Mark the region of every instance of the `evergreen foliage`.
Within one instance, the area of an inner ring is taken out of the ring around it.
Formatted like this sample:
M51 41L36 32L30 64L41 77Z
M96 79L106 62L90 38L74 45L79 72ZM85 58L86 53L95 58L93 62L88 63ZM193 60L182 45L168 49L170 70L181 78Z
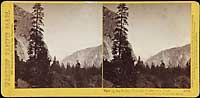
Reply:
M128 6L127 8L126 4L122 3L123 4L119 4L117 13L118 14L116 18L114 19L116 19L116 23L117 25L114 32L113 44L112 53L115 61L116 60L132 60L131 52L131 48L128 45L127 35L128 31L127 27L128 23L127 18L128 20Z

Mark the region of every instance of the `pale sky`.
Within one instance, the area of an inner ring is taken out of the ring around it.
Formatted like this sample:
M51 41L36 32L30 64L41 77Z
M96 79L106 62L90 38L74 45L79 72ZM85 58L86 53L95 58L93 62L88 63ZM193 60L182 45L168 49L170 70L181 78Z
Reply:
M191 8L190 4L128 4L129 10L129 15L128 19L129 25L128 29L129 29L128 35L128 39L132 45L136 56L140 56L144 60L148 59L150 56L154 55L162 50L178 46L182 46L190 43L191 23ZM104 6L116 12L116 5L110 4L104 4Z
M44 6L44 11L45 15L44 22L45 26L44 27L45 32L44 35L44 39L48 46L49 51L51 56L55 56L60 60L61 60L65 57L72 54L72 53L85 48L97 46L101 44L102 44L102 5L100 4L42 4L43 8ZM24 9L30 12L32 12L32 8L33 4L29 4L25 3L26 4L16 4L18 5Z

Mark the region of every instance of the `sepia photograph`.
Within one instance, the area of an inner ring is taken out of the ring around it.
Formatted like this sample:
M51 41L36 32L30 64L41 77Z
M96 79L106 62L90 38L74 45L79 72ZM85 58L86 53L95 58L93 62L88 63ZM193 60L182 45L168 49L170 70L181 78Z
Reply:
M116 1L27 1L5 1L1 3L1 42L2 46L1 65L1 94L5 97L96 97L121 97L173 97L197 97L199 94L199 19L199 3L194 1Z
M190 88L190 44L191 22L191 4L166 4L128 4L124 3L116 4L92 4L88 3L84 4L58 4L54 3L50 4L46 3L16 3L14 6L14 21L15 43L15 87L18 88L98 88L103 86L105 88Z
M123 3L117 4L104 4L103 7L103 87L106 88L191 88L190 67L191 61L190 50L191 18L191 4L177 3L172 3L170 4L166 3L154 4L156 3L140 4Z
M15 45L15 88L102 88L102 63L103 59L102 50L102 6L101 4L79 3L81 4L75 3L72 4L68 3L14 3L14 23Z

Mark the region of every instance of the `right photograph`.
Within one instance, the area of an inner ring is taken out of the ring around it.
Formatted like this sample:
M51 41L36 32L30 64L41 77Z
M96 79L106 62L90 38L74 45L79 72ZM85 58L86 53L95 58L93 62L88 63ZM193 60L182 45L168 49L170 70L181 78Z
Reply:
M190 65L190 46L191 38L190 40L192 18L191 15L191 4L175 3L163 3L155 4L157 3L147 4L143 3L141 4L121 3L117 4L104 4L103 7L103 87L106 88L191 88Z

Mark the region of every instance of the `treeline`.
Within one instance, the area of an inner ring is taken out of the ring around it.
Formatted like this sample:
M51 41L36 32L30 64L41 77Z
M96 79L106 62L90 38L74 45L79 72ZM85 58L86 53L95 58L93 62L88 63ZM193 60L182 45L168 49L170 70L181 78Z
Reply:
M79 88L92 87L90 88L97 87L101 87L102 83L102 76L101 74L102 70L101 68L97 68L93 65L92 67L84 68L80 68L81 64L77 61L77 64L72 66L68 63L66 67L63 63L61 65L58 60L54 57L54 59L50 65L46 68L44 69L49 70L44 73L40 75L39 74L40 70L43 70L41 69L35 69L25 61L20 61L16 59L15 66L16 64L15 75L15 86L19 88L28 87L35 88L33 87L40 88L46 88L44 87L53 88ZM36 65L31 65L34 66Z
M161 61L160 65L154 65L154 63L150 64L152 65L145 64L140 60L140 56L139 59L137 61L131 60L133 61L129 63L121 61L112 61L104 60L104 67L103 65L104 72L103 70L104 79L109 81L113 83L113 87L121 87L144 88L190 88L190 61L187 62L184 68L183 65L178 65L175 67L167 67L163 61Z
M59 61L56 61L55 57L52 66L50 68L50 73L52 77L51 77L52 79L50 80L53 80L51 84L51 87L77 87L81 88L90 87L101 87L102 81L101 70L102 72L101 68L97 68L93 65L92 67L85 68L81 68L81 65L78 60L75 66L71 66L68 62L66 69L64 66L66 66L62 63L60 66Z
M44 9L40 3L36 3L33 7L33 13L32 11L33 16L31 17L32 21L32 26L29 32L30 33L28 50L28 58L26 61L20 60L16 50L15 51L15 86L24 88L29 87L43 88L48 87L57 87L55 88L62 87L92 87L101 87L101 80L102 82L101 75L101 68L97 68L93 65L92 67L88 68L80 68L81 64L79 62L74 66L70 66L70 64L68 64L66 69L64 64L60 64L58 60L57 62L55 56L53 62L50 58L50 56L46 45L43 39L43 37L44 31L42 27L44 26L43 20L44 18ZM17 20L15 20L15 22L14 29L16 33L17 26L16 24ZM15 48L17 48L17 39L15 39Z

